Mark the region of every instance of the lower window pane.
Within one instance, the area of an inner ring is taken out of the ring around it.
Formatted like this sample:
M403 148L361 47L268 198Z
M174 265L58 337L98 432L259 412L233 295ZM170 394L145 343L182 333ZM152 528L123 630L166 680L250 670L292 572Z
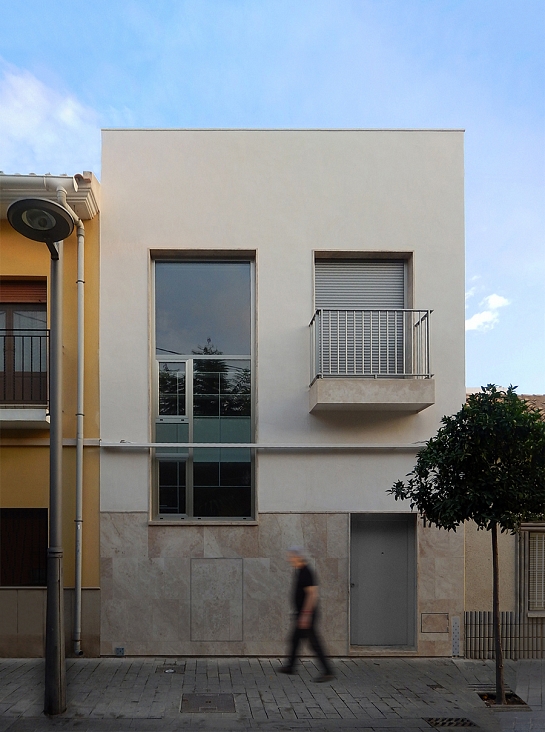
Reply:
M215 487L211 488L207 487L194 487L194 515L197 517L246 518L251 517L251 488L247 486L237 487Z
M195 462L193 470L194 480L194 487L215 487L220 485L219 478L219 463L215 462Z
M186 497L185 462L179 461L159 461L159 514L186 514Z
M46 574L48 535L48 510L40 508L29 509L13 508L2 508L0 512L0 584L4 586L42 586L46 584Z
M193 402L193 414L196 416L219 416L219 396L213 395L195 395Z
M247 462L222 462L220 465L220 484L223 486L251 486L251 463Z

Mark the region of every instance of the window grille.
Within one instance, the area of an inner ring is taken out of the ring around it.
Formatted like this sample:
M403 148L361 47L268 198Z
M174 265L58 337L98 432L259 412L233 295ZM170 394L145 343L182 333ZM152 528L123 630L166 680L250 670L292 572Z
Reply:
M529 564L528 599L529 603L528 608L530 611L545 610L545 531L538 533L530 533L529 538Z

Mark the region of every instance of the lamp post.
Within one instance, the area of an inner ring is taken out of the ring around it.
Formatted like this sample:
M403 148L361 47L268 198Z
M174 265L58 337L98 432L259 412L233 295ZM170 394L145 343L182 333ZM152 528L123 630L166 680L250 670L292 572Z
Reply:
M49 388L50 428L50 490L49 513L49 539L47 557L47 593L44 712L51 715L60 714L66 710L66 697L64 628L62 513L62 308L63 240L70 235L74 227L72 216L60 205L47 199L29 198L13 202L8 208L7 217L13 228L27 238L45 243L51 254Z

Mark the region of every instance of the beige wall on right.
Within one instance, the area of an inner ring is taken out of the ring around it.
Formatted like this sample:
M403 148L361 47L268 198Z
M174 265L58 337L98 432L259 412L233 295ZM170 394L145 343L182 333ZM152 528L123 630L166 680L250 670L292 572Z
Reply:
M465 611L492 611L493 593L492 545L491 531L479 530L474 522L467 522L465 526ZM516 537L509 534L498 534L500 584L500 611L516 611Z

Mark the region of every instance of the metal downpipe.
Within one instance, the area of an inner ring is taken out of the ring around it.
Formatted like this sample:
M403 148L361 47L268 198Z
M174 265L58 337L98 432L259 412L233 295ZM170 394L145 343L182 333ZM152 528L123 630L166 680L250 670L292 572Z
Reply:
M73 631L73 652L79 656L84 655L81 646L82 610L82 535L83 513L83 453L84 431L84 249L85 229L82 221L67 203L67 193L60 186L57 190L57 200L72 216L77 228L77 394L76 417L76 475L75 540L75 585Z

